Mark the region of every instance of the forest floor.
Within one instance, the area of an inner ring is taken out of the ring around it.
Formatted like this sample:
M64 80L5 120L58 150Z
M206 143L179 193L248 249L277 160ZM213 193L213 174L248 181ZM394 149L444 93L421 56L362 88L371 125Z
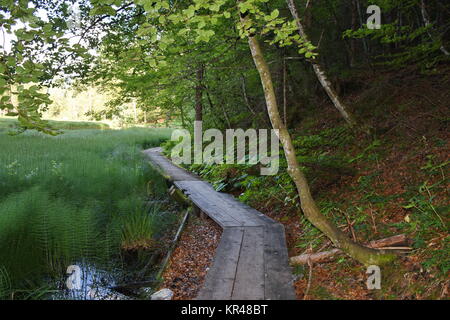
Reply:
M449 299L450 242L449 232L449 141L450 72L443 70L440 74L426 76L421 75L392 73L364 76L353 80L359 89L342 93L347 103L355 109L355 113L373 127L375 134L370 136L347 130L337 112L325 97L310 110L296 117L300 119L291 132L299 159L309 179L314 197L323 213L358 242L364 243L398 234L406 234L412 250L390 265L382 268L381 290L368 290L366 268L349 257L342 255L323 263L293 267L297 299ZM251 168L235 166L195 167L191 169L213 184L218 190L230 193L281 223L285 226L290 257L304 253L325 251L333 248L330 241L304 219L299 206L296 191L282 164L281 172L275 177L256 176ZM165 285L175 290L176 299L189 299L194 297L206 269L212 260L219 230L211 223L207 226L190 224L182 238L179 247L172 258L172 266L166 274Z
M390 73L361 83L372 83L363 90L347 97L349 104L361 108L358 113L370 122L376 132L375 139L362 134L344 143L319 148L322 153L331 154L342 159L348 159L349 174L320 173L324 168L316 168L309 174L313 192L323 212L330 214L351 237L353 228L357 242L363 243L406 232L413 250L392 265L382 268L382 290L368 290L366 284L366 268L349 258L342 256L329 262L313 265L310 271L308 266L295 268L296 281L295 285L298 299L444 299L450 297L449 290L450 249L449 242L449 175L450 133L448 129L450 99L449 84L449 72L427 79L411 76L408 80ZM309 228L299 216L299 209L277 205L275 199L255 207L285 225L291 256L307 252L325 251L332 248L331 243ZM317 134L338 126L341 121L332 107L326 102L317 108L326 110L320 122L305 116L294 136Z
M201 219L191 214L186 227L180 239L179 244L172 254L169 264L163 275L164 281L160 288L170 288L174 293L173 300L190 300L196 297L204 282L207 271L213 260L215 252L222 234L221 228L212 220L208 218Z

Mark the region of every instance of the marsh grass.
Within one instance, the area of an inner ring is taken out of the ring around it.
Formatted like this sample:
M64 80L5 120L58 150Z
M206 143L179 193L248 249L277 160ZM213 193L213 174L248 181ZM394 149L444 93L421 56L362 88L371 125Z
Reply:
M53 137L30 131L17 136L10 136L5 132L0 132L0 298L42 298L47 291L53 289L47 285L62 276L69 265L81 260L108 268L113 257L118 255L121 247L141 241L151 243L157 224L157 208L153 208L150 213L142 206L147 196L147 186L150 180L155 197L165 189L165 182L145 161L140 151L145 147L156 146L169 137L171 131L160 129L128 129L119 131L113 130L85 130L69 131L62 135Z

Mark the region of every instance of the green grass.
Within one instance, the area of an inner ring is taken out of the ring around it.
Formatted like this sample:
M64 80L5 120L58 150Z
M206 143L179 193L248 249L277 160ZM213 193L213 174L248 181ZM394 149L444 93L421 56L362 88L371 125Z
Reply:
M53 128L64 131L69 130L76 130L95 129L104 130L109 129L109 125L99 122L82 122L64 121L60 121L48 120L49 123ZM0 132L13 132L17 131L18 126L19 122L16 118L8 117L0 117Z
M113 256L117 256L124 244L130 245L134 242L149 241L155 232L152 218L146 217L143 204L148 195L149 181L154 193L162 192L165 188L164 181L145 161L140 151L144 148L158 145L170 136L170 130L156 129L129 129L125 130L76 130L54 137L31 131L12 137L5 132L0 132L0 298L10 298L37 297L32 293L40 294L42 286L64 275L67 266L83 259L95 264L107 265ZM147 223L139 226L139 232L133 230L142 218Z

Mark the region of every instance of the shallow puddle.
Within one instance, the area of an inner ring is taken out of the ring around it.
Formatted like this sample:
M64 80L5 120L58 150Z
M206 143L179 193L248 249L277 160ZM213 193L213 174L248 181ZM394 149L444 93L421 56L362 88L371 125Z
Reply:
M55 294L50 298L53 300L128 300L132 298L122 294L112 289L117 286L117 279L121 272L118 271L117 274L98 269L92 265L80 263L69 267L68 272L63 283L61 285L65 288Z

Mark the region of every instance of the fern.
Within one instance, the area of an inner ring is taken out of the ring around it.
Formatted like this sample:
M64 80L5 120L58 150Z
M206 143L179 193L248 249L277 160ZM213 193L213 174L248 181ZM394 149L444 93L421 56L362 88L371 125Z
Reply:
M11 283L8 272L5 267L1 266L0 267L0 300L4 300L12 298L11 297L11 293L12 289L11 287Z

